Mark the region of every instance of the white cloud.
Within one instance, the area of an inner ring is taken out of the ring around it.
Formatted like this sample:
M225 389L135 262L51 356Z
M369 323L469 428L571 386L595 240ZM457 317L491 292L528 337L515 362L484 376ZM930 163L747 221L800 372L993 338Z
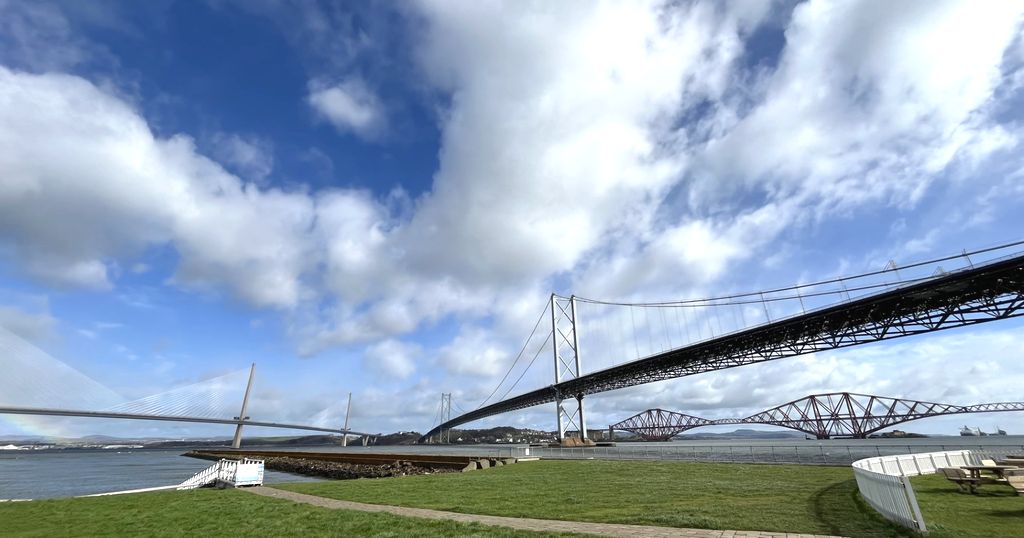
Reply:
M987 107L1004 76L1001 70L1004 52L1017 34L1021 16L1021 7L1010 2L976 6L955 2L838 2L816 1L798 5L786 30L787 43L779 67L767 81L765 97L723 135L707 144L705 180L698 193L732 194L735 189L722 189L724 181L771 193L773 197L799 196L828 207L857 205L871 202L903 204L916 202L930 182L959 154L980 155L1015 143L1015 139L989 120Z
M256 182L263 182L273 170L274 161L273 152L273 145L269 140L252 136L243 136L238 134L218 132L212 136L213 157L219 162L225 165L243 177Z
M329 122L340 131L350 131L364 138L374 139L380 135L385 125L385 111L380 99L372 92L361 78L352 77L335 84L329 84L322 81L310 81L308 102L321 117Z
M512 355L496 342L492 333L478 327L465 327L450 343L439 350L438 364L450 373L456 375L466 375L480 377L492 377L504 371L512 362Z
M57 321L50 315L48 308L41 312L28 312L22 309L9 306L0 305L0 327L27 341L38 343L49 339L53 336Z
M7 65L14 65L43 71L66 69L77 65L87 60L92 52L89 44L73 35L69 22L62 12L56 6L40 2L26 3L9 0L0 0L0 62Z
M307 196L247 185L197 153L191 140L181 136L165 139L155 138L144 121L130 106L82 79L64 75L33 75L0 68L0 145L8 149L0 157L0 239L10 244L23 271L52 284L111 288L111 263L118 259L130 259L152 244L172 243L182 256L174 280L186 286L225 288L253 304L288 308L296 304L302 294L301 273L311 261L304 238L313 221L313 203Z
M406 233L412 261L430 271L454 275L467 282L494 281L523 282L570 269L609 235L644 230L652 212L684 168L686 158L664 150L663 127L683 109L717 93L731 62L741 53L737 18L704 5L666 12L654 5L556 3L537 10L479 4L467 7L432 2L423 8L431 27L422 51L424 70L443 88L452 91L453 103L444 126L444 146L432 193L424 199Z
M536 12L510 7L429 5L421 7L430 28L420 49L422 70L443 91L451 91L452 107L445 112L440 165L431 192L415 201L415 212L407 219L395 219L381 203L348 194L323 197L318 225L329 238L328 280L345 301L331 312L335 320L302 340L334 344L387 336L456 312L479 316L494 311L494 305L529 299L535 306L543 300L546 279L579 265L593 249L611 237L644 235L661 200L678 179L686 160L664 150L665 127L680 109L721 93L730 63L742 53L739 36L758 15L724 13L707 5L670 13L653 4L635 10L627 6L553 4ZM331 221L340 215L351 230Z
M416 371L415 361L422 352L421 348L416 344L389 339L369 346L364 353L364 364L382 376L388 378L400 380L406 379Z

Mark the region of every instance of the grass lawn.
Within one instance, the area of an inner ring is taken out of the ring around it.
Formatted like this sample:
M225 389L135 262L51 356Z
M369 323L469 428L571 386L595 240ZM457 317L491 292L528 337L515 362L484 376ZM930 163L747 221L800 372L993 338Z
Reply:
M912 483L930 538L962 537L966 538L1015 537L1024 537L1024 496L1017 496L1011 487L1003 485L982 485L977 495L959 493L954 483L937 474L912 478Z
M906 531L888 523L859 499L852 471L849 467L832 467L668 462L574 461L545 460L471 472L395 478L383 480L368 479L280 485L274 487L339 499L493 515L698 528L825 534L855 537L908 535Z
M0 503L0 536L35 536L39 537L86 536L335 536L341 535L386 537L481 536L514 537L555 536L480 525L400 517L391 515L328 509L261 497L237 490L202 489L188 492L157 492L105 497Z

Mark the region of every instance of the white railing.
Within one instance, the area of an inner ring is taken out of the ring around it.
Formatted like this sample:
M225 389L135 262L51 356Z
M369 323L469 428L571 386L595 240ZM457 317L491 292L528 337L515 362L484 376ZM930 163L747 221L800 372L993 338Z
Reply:
M241 485L261 485L263 480L264 460L245 458L241 460L222 459L177 486L177 490L190 490L219 482L224 482L232 486Z
M752 444L708 445L685 442L655 444L622 442L614 446L552 448L535 446L527 447L523 445L494 446L448 445L466 455L494 457L541 457L547 459L595 459L680 461L830 465L848 466L857 461L877 457L968 450L977 458L1001 459L1010 453L1024 453L1024 444L994 445L971 444L951 441L931 444L873 444L830 441L812 442L785 444Z
M177 488L179 490L189 490L205 486L215 482L221 477L224 464L227 460L221 460L206 469L197 473L192 477L181 483Z
M936 473L938 469L946 467L959 467L976 463L971 451L967 450L950 451L877 457L859 460L853 463L853 469L860 493L867 503L887 519L909 528L925 533L927 529L913 490L909 477Z
M974 458L969 450L951 450L944 452L928 452L924 454L902 454L898 456L883 456L879 458L869 458L854 462L853 467L884 474L896 476L917 476L925 474L933 474L944 467L961 467L974 464Z

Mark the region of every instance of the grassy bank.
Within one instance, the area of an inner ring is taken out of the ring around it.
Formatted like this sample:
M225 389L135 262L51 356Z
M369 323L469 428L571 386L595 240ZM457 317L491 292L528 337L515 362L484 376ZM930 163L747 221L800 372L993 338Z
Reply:
M188 492L158 492L105 497L9 503L0 503L0 537L119 536L337 536L341 535L387 537L481 536L516 537L555 536L473 524L417 519L381 514L327 509L257 496L242 491L205 489Z
M1013 489L1005 485L983 485L977 495L959 493L955 484L938 475L912 477L912 483L930 538L979 538L1024 536L1024 496L1017 496Z
M903 531L881 519L873 510L858 499L856 485L850 468L833 467L657 462L592 461L539 461L468 473L411 477L383 480L358 480L284 485L280 488L339 499L493 515L715 529L754 530L838 535L856 537L906 535Z

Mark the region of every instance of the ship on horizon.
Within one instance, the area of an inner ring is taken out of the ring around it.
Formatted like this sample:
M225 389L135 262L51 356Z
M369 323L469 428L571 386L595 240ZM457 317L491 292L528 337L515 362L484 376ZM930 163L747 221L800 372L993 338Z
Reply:
M995 432L991 434L984 432L978 428L972 429L965 425L960 431L960 436L980 436L997 435L1004 436L1008 433L997 426Z

